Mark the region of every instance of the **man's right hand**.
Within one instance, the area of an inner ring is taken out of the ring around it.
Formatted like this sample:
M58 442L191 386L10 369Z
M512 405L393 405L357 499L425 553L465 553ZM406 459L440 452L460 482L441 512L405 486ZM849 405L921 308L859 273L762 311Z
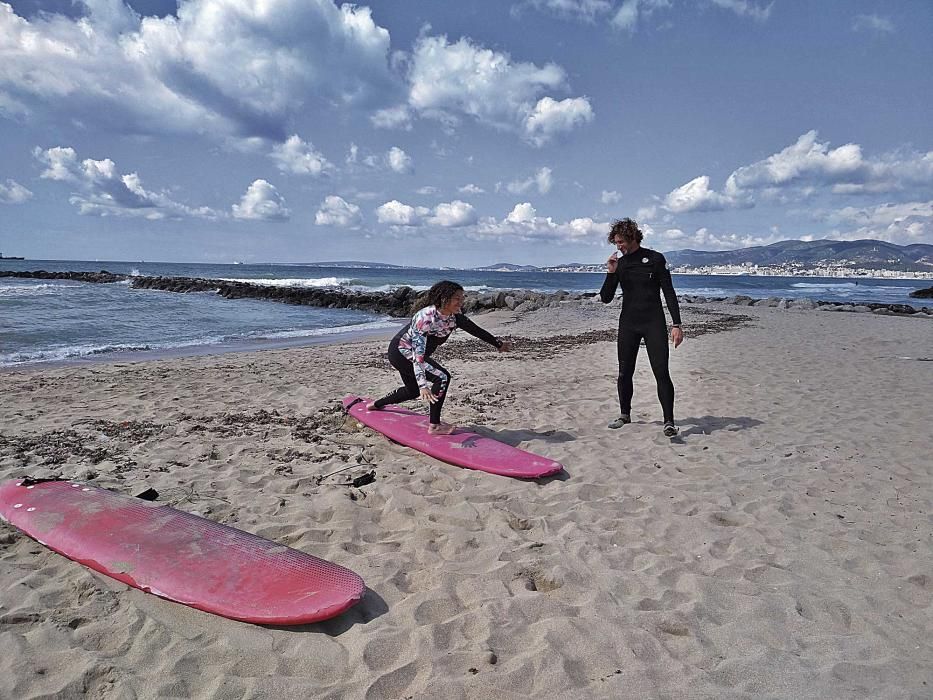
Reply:
M430 388L424 387L420 391L420 398L426 402L430 404L434 403L438 400L436 396L432 393Z
M607 271L609 274L613 274L616 272L618 264L618 258L616 253L613 253L608 259L606 263Z

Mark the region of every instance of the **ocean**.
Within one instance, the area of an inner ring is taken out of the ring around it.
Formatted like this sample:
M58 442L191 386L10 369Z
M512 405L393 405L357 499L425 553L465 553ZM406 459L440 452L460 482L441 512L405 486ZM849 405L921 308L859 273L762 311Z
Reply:
M160 291L131 289L128 283L94 284L57 280L0 278L0 368L42 363L81 362L118 357L132 359L299 345L327 341L336 335L361 333L400 327L404 320L354 310L324 309L248 299L228 300L210 293L180 294ZM360 268L274 264L229 264L0 260L0 270L101 271L133 275L192 277L242 281L283 286L328 287L385 292L404 285L424 290L439 279L453 279L469 290L526 289L544 291L596 292L602 283L602 273L508 272L413 268ZM678 294L803 298L843 302L873 302L924 305L908 297L910 291L930 286L929 280L854 279L841 278L674 275L674 284Z

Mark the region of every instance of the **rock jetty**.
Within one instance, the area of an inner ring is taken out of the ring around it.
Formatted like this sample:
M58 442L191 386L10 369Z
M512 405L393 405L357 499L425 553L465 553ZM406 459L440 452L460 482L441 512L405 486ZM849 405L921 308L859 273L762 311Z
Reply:
M98 272L51 272L39 271L0 271L0 277L44 279L62 279L92 283L112 283L129 281L132 288L180 293L201 292L215 293L229 299L251 298L317 307L355 309L397 317L409 316L413 309L423 305L425 293L404 285L390 292L364 292L335 288L282 287L252 283L200 278L123 275L102 270ZM862 304L773 297L758 300L744 294L727 297L707 297L685 294L678 297L683 304L723 303L741 306L759 306L790 310L843 311L915 316L922 315L933 316L933 308L925 307L918 309L906 304L866 303ZM596 292L574 293L562 290L549 293L524 290L501 290L487 293L468 292L464 304L464 311L471 313L504 308L521 313L559 305L564 302L594 299ZM912 296L931 290L917 290Z

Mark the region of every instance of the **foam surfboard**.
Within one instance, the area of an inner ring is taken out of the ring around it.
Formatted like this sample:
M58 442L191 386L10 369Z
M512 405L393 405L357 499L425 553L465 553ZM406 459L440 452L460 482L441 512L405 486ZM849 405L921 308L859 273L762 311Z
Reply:
M371 399L355 396L346 396L343 401L343 405L350 415L363 424L381 433L394 441L456 466L512 477L525 478L538 478L554 474L564 469L561 463L520 449L468 430L459 428L451 435L432 435L428 433L428 417L397 406L389 406L377 411L366 410L366 405Z
M64 481L32 481L19 479L0 483L0 517L42 544L72 560L143 591L214 614L251 623L291 625L321 621L340 614L362 598L365 588L362 578L346 568L246 532L174 508L125 496L84 483Z

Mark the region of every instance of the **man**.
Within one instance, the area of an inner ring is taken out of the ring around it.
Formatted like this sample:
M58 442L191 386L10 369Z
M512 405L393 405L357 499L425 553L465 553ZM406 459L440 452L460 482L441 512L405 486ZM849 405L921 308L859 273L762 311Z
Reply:
M618 287L622 287L623 299L617 342L619 367L618 388L621 416L607 426L613 430L631 422L631 401L633 393L633 376L640 342L644 339L652 370L656 379L658 395L663 411L665 437L675 437L678 433L673 414L674 389L668 369L669 353L667 342L667 328L660 297L663 292L672 321L670 337L675 349L683 340L679 307L664 255L640 246L643 236L635 221L627 218L614 222L607 239L619 249L607 261L607 275L600 291L601 302L608 303L612 301Z

